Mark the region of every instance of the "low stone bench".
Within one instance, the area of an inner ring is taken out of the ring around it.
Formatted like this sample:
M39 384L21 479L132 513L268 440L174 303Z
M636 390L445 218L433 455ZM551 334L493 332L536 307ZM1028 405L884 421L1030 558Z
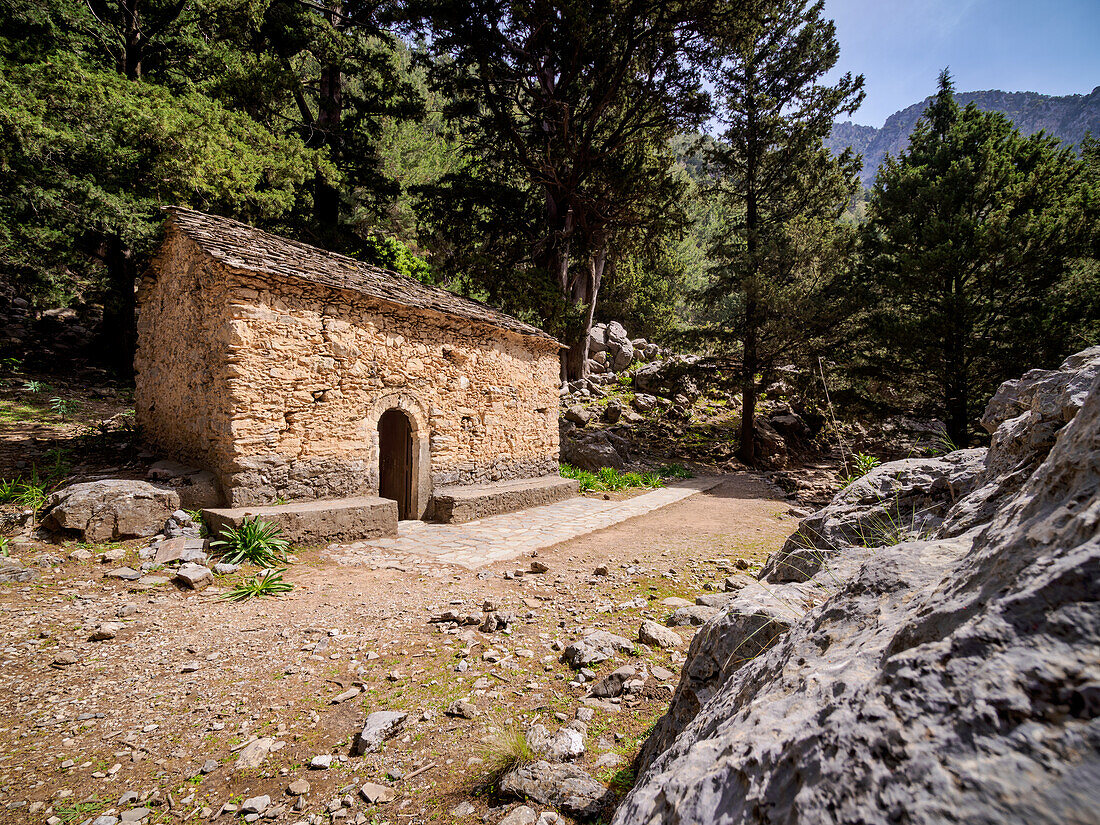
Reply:
M493 515L565 500L579 494L579 484L577 480L551 476L504 481L475 485L460 485L438 488L433 494L429 512L430 520L446 523L463 523Z
M285 537L293 544L308 545L323 544L336 541L353 541L397 535L398 510L396 501L372 496L318 500L279 505L264 505L227 509L203 509L202 517L211 538L216 540L224 528L238 528L245 518L255 518L275 524L281 528Z

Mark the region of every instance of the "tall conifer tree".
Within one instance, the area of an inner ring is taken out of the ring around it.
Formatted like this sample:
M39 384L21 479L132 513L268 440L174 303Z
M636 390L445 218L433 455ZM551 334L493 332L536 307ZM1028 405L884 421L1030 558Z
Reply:
M715 81L723 133L710 154L720 198L730 218L710 250L715 264L706 294L710 305L720 308L712 331L722 343L737 345L741 358L742 423L739 455L745 463L755 464L755 409L761 376L787 349L791 331L802 337L829 319L826 302L838 269L833 249L839 240L837 222L854 190L857 161L848 151L837 159L822 146L838 115L854 113L862 99L863 77L846 74L832 84L822 82L839 57L834 24L822 18L823 2L784 0L768 7L758 20L754 35L729 57Z

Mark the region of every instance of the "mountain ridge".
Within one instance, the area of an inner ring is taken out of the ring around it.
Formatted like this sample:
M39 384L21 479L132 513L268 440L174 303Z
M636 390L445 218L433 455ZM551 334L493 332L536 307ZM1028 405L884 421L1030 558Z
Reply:
M1028 92L1010 92L991 90L956 93L955 97L962 107L974 102L979 110L1003 112L1023 134L1029 135L1042 130L1072 145L1078 144L1088 131L1100 138L1100 85L1089 93L1059 96ZM848 121L835 124L825 146L836 153L850 148L863 155L864 163L861 179L865 186L870 186L886 154L896 155L907 147L909 136L917 121L932 100L931 95L923 100L890 115L881 128L865 126Z

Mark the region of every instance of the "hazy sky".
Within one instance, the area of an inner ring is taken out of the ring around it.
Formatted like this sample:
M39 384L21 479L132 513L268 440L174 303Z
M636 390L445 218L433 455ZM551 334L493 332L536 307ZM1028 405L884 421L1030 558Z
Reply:
M864 74L867 96L852 120L879 128L887 116L934 93L939 70L949 66L959 91L989 90L1028 91L1060 95L1089 92L1100 84L1100 0L825 0L825 15L835 20L841 52L838 70Z

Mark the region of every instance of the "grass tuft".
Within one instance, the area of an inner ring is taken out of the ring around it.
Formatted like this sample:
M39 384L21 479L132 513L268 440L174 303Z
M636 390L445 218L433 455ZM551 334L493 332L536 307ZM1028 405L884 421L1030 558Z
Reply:
M483 766L482 784L495 787L505 775L511 771L537 760L537 756L528 744L525 732L516 725L507 725L495 731L483 747L481 755Z

